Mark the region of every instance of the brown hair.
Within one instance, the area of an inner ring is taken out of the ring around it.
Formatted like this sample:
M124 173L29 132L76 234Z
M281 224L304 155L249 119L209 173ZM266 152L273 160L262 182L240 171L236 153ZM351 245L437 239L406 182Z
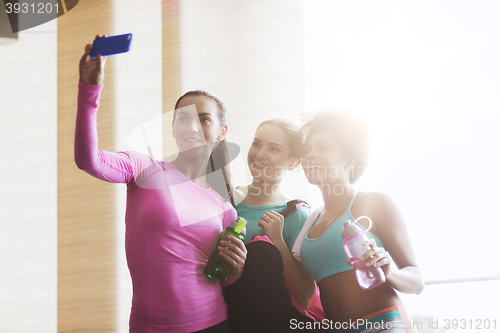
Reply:
M263 125L269 124L270 125L274 125L280 128L285 134L288 140L288 144L290 148L290 156L294 158L299 158L302 156L303 148L303 144L301 132L299 126L291 120L286 118L272 118L262 122L258 127L257 130Z

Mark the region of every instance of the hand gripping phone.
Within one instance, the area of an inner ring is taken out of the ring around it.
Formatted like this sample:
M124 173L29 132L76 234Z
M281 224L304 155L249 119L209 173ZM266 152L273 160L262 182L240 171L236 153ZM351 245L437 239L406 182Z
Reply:
M109 36L95 39L93 42L93 49L90 54L93 59L99 54L103 56L107 56L125 52L129 51L132 39L132 34L130 33L128 34Z

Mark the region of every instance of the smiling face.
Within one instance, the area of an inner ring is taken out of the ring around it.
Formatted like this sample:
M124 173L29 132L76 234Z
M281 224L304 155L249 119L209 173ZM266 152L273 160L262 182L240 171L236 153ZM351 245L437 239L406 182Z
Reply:
M327 131L320 131L311 135L305 146L302 164L306 177L311 184L319 185L323 183L328 183L349 182L349 174L354 166L353 162L344 157L344 155L338 145L335 144L335 136L331 133Z
M270 124L264 124L259 127L257 131L247 156L247 162L253 178L258 179L263 181L268 180L277 180L282 179L285 175L287 170L292 170L300 163L300 159L291 157L290 152L289 140L284 131L278 126Z
M175 117L173 124L173 136L181 153L189 157L195 157L210 153L215 142L224 140L227 132L227 126L222 126L219 117L219 109L217 103L209 97L198 95L189 95L184 97L178 102Z

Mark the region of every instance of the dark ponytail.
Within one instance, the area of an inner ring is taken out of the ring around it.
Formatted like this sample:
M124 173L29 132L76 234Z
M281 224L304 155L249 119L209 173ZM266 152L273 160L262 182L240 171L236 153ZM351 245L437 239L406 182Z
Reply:
M212 151L210 156L209 165L207 165L207 175L219 169L221 169L224 180L226 190L229 197L223 191L223 189L219 189L220 181L212 182L210 177L207 178L207 182L215 189L225 198L229 200L234 208L235 206L234 195L233 190L229 162L230 162L228 144L224 141L216 143ZM217 181L217 178L213 179Z

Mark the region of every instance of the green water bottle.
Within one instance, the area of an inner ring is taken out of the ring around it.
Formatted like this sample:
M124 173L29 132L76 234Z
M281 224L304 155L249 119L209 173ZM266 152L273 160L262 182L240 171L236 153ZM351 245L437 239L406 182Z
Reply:
M210 278L219 282L225 282L228 278L232 270L232 266L220 255L220 251L218 249L221 240L227 240L228 236L231 235L243 241L246 233L245 225L248 224L246 220L240 217L238 219L230 223L227 228L223 231L219 237L216 247L209 259L206 265L204 270L204 274Z

